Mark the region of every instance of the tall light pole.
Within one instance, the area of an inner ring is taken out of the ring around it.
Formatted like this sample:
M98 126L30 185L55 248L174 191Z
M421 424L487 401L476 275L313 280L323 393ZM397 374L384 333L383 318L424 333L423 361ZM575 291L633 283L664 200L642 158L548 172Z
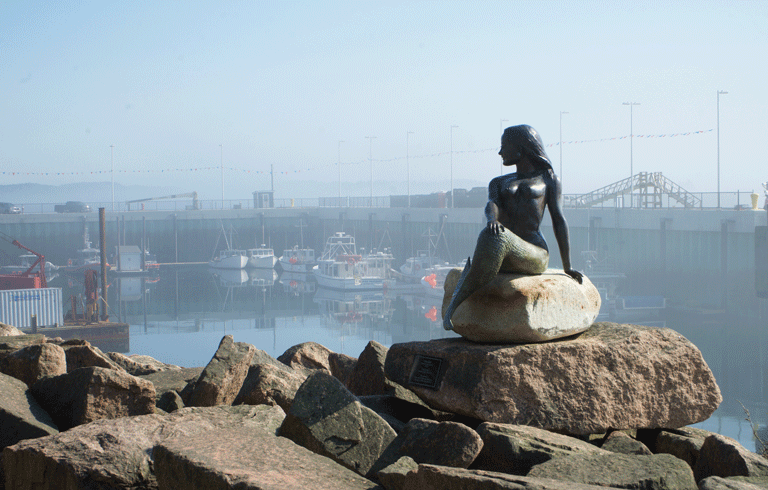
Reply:
M343 206L342 205L341 196L341 170L340 149L341 143L345 142L340 140L338 142L338 189L339 207Z
M509 122L508 120L504 119L500 119L500 137L503 136L503 123L505 122ZM500 164L500 175L502 175L504 174L503 165L503 159L502 157Z
M222 209L224 209L224 177L223 156L223 146L224 145L220 144L220 157L221 179L221 188L222 200L221 205L222 203Z
M719 210L721 206L720 179L720 139L719 110L720 105L719 103L720 95L729 93L726 91L722 91L718 90L717 93L717 207Z
M559 172L561 183L563 179L562 160L562 148L563 144L562 133L562 115L566 114L570 114L569 113L564 111L560 111L560 138L559 142L560 158L560 165Z
M450 186L451 208L455 207L454 206L454 200L453 177L453 146L452 141L453 129L459 127L453 124L450 129L451 129L450 134Z
M114 168L113 151L114 145L110 145L111 151L111 181L112 203L112 212L114 212L115 193L114 192Z
M621 105L626 105L630 106L630 192L629 207L633 207L632 197L634 192L633 165L633 110L633 106L640 105L640 103L632 102L626 102Z
M410 197L411 199L410 184L410 177L409 154L409 138L411 134L415 133L411 131L407 131L406 155L407 171L407 183L408 205L409 209L411 205Z
M364 138L369 139L369 153L370 175L370 207L373 207L373 176L372 153L372 140L376 138L376 136L367 136Z

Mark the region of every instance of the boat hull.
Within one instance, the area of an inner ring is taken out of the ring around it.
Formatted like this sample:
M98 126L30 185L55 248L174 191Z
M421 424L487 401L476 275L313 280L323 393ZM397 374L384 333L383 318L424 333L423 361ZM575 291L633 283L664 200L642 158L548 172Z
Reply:
M237 256L231 256L220 259L214 259L209 262L209 267L216 269L244 269L247 265L249 259L245 256L235 255Z

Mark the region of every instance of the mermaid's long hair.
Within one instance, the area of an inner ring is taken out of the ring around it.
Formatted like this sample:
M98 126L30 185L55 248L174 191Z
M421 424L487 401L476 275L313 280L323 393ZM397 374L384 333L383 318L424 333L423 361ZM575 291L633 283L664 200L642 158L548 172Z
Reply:
M506 128L502 136L502 141L520 148L531 157L535 165L544 167L554 175L554 171L551 163L545 151L543 143L539 134L535 129L528 125L518 125Z

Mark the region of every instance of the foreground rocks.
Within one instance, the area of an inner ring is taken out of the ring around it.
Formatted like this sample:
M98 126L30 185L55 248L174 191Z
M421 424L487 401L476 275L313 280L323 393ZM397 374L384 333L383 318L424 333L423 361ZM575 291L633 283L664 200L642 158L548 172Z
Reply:
M7 488L34 489L144 488L149 489L215 488L388 489L580 489L599 488L716 489L765 488L768 462L728 438L690 427L666 426L681 421L671 412L700 413L704 404L719 402L719 391L697 350L672 331L602 323L573 340L521 346L480 346L466 342L429 341L418 353L423 356L446 354L436 391L390 375L392 359L407 359L414 343L386 347L371 341L358 359L337 355L314 343L298 344L278 359L226 335L206 368L178 368L154 360L79 349L95 365L104 357L117 366L76 368L57 376L43 376L28 389L22 381L0 374L0 422L3 434L22 434L6 441L2 456ZM457 406L481 392L480 401L496 410L505 401L530 417L519 424L481 418L482 411L462 412L432 398L439 392ZM589 415L599 421L598 428L617 421L622 408L639 418L625 431L621 425L592 430L584 421ZM532 426L543 409L580 431ZM626 397L612 400L607 392L586 390L584 378L592 376ZM26 347L49 343L38 338L4 346L0 360ZM130 399L140 403L145 415L127 414ZM115 388L114 379L137 390ZM183 407L194 403L216 405L208 407Z
M515 343L547 341L577 334L590 327L599 314L601 303L599 292L585 275L581 285L561 270L549 269L540 275L499 274L488 284L479 289L458 306L452 318L453 330L467 339L478 342L500 342ZM462 269L454 269L446 276L444 297L441 316L444 316Z
M388 352L385 368L387 378L414 391L430 406L486 421L519 424L583 435L604 432L611 429L658 428L678 428L707 419L722 401L720 391L710 370L697 348L674 330L607 323L597 323L576 338L536 344L508 345L477 344L463 339L451 339L395 344ZM435 374L437 390L414 383L411 373L421 357L441 362L440 372Z

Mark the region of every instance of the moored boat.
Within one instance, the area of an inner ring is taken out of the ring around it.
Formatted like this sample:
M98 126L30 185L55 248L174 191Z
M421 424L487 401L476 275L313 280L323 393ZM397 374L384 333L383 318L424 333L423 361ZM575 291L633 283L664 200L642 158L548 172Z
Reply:
M251 268L261 268L270 269L274 267L277 262L277 259L274 254L274 250L263 245L259 248L246 249L246 254L248 258L248 262L247 266Z
M84 248L77 250L74 258L68 259L67 264L59 267L61 270L71 273L79 273L88 270L94 270L99 271L101 268L101 254L99 249L93 247L92 243L89 239L89 234L87 226L84 232ZM106 267L110 267L107 262Z
M319 286L328 288L344 290L349 289L378 289L383 287L384 283L390 276L391 264L394 259L391 253L384 251L377 251L363 256L357 252L354 237L338 231L336 234L328 238L324 251L313 270L314 274Z
M298 248L298 246L294 246L294 248L288 250L284 250L278 261L283 271L301 273L305 273L310 272L317 262L314 249Z
M245 250L231 249L225 249L220 251L219 256L209 261L209 267L216 269L243 269L247 266L249 259L246 254Z

